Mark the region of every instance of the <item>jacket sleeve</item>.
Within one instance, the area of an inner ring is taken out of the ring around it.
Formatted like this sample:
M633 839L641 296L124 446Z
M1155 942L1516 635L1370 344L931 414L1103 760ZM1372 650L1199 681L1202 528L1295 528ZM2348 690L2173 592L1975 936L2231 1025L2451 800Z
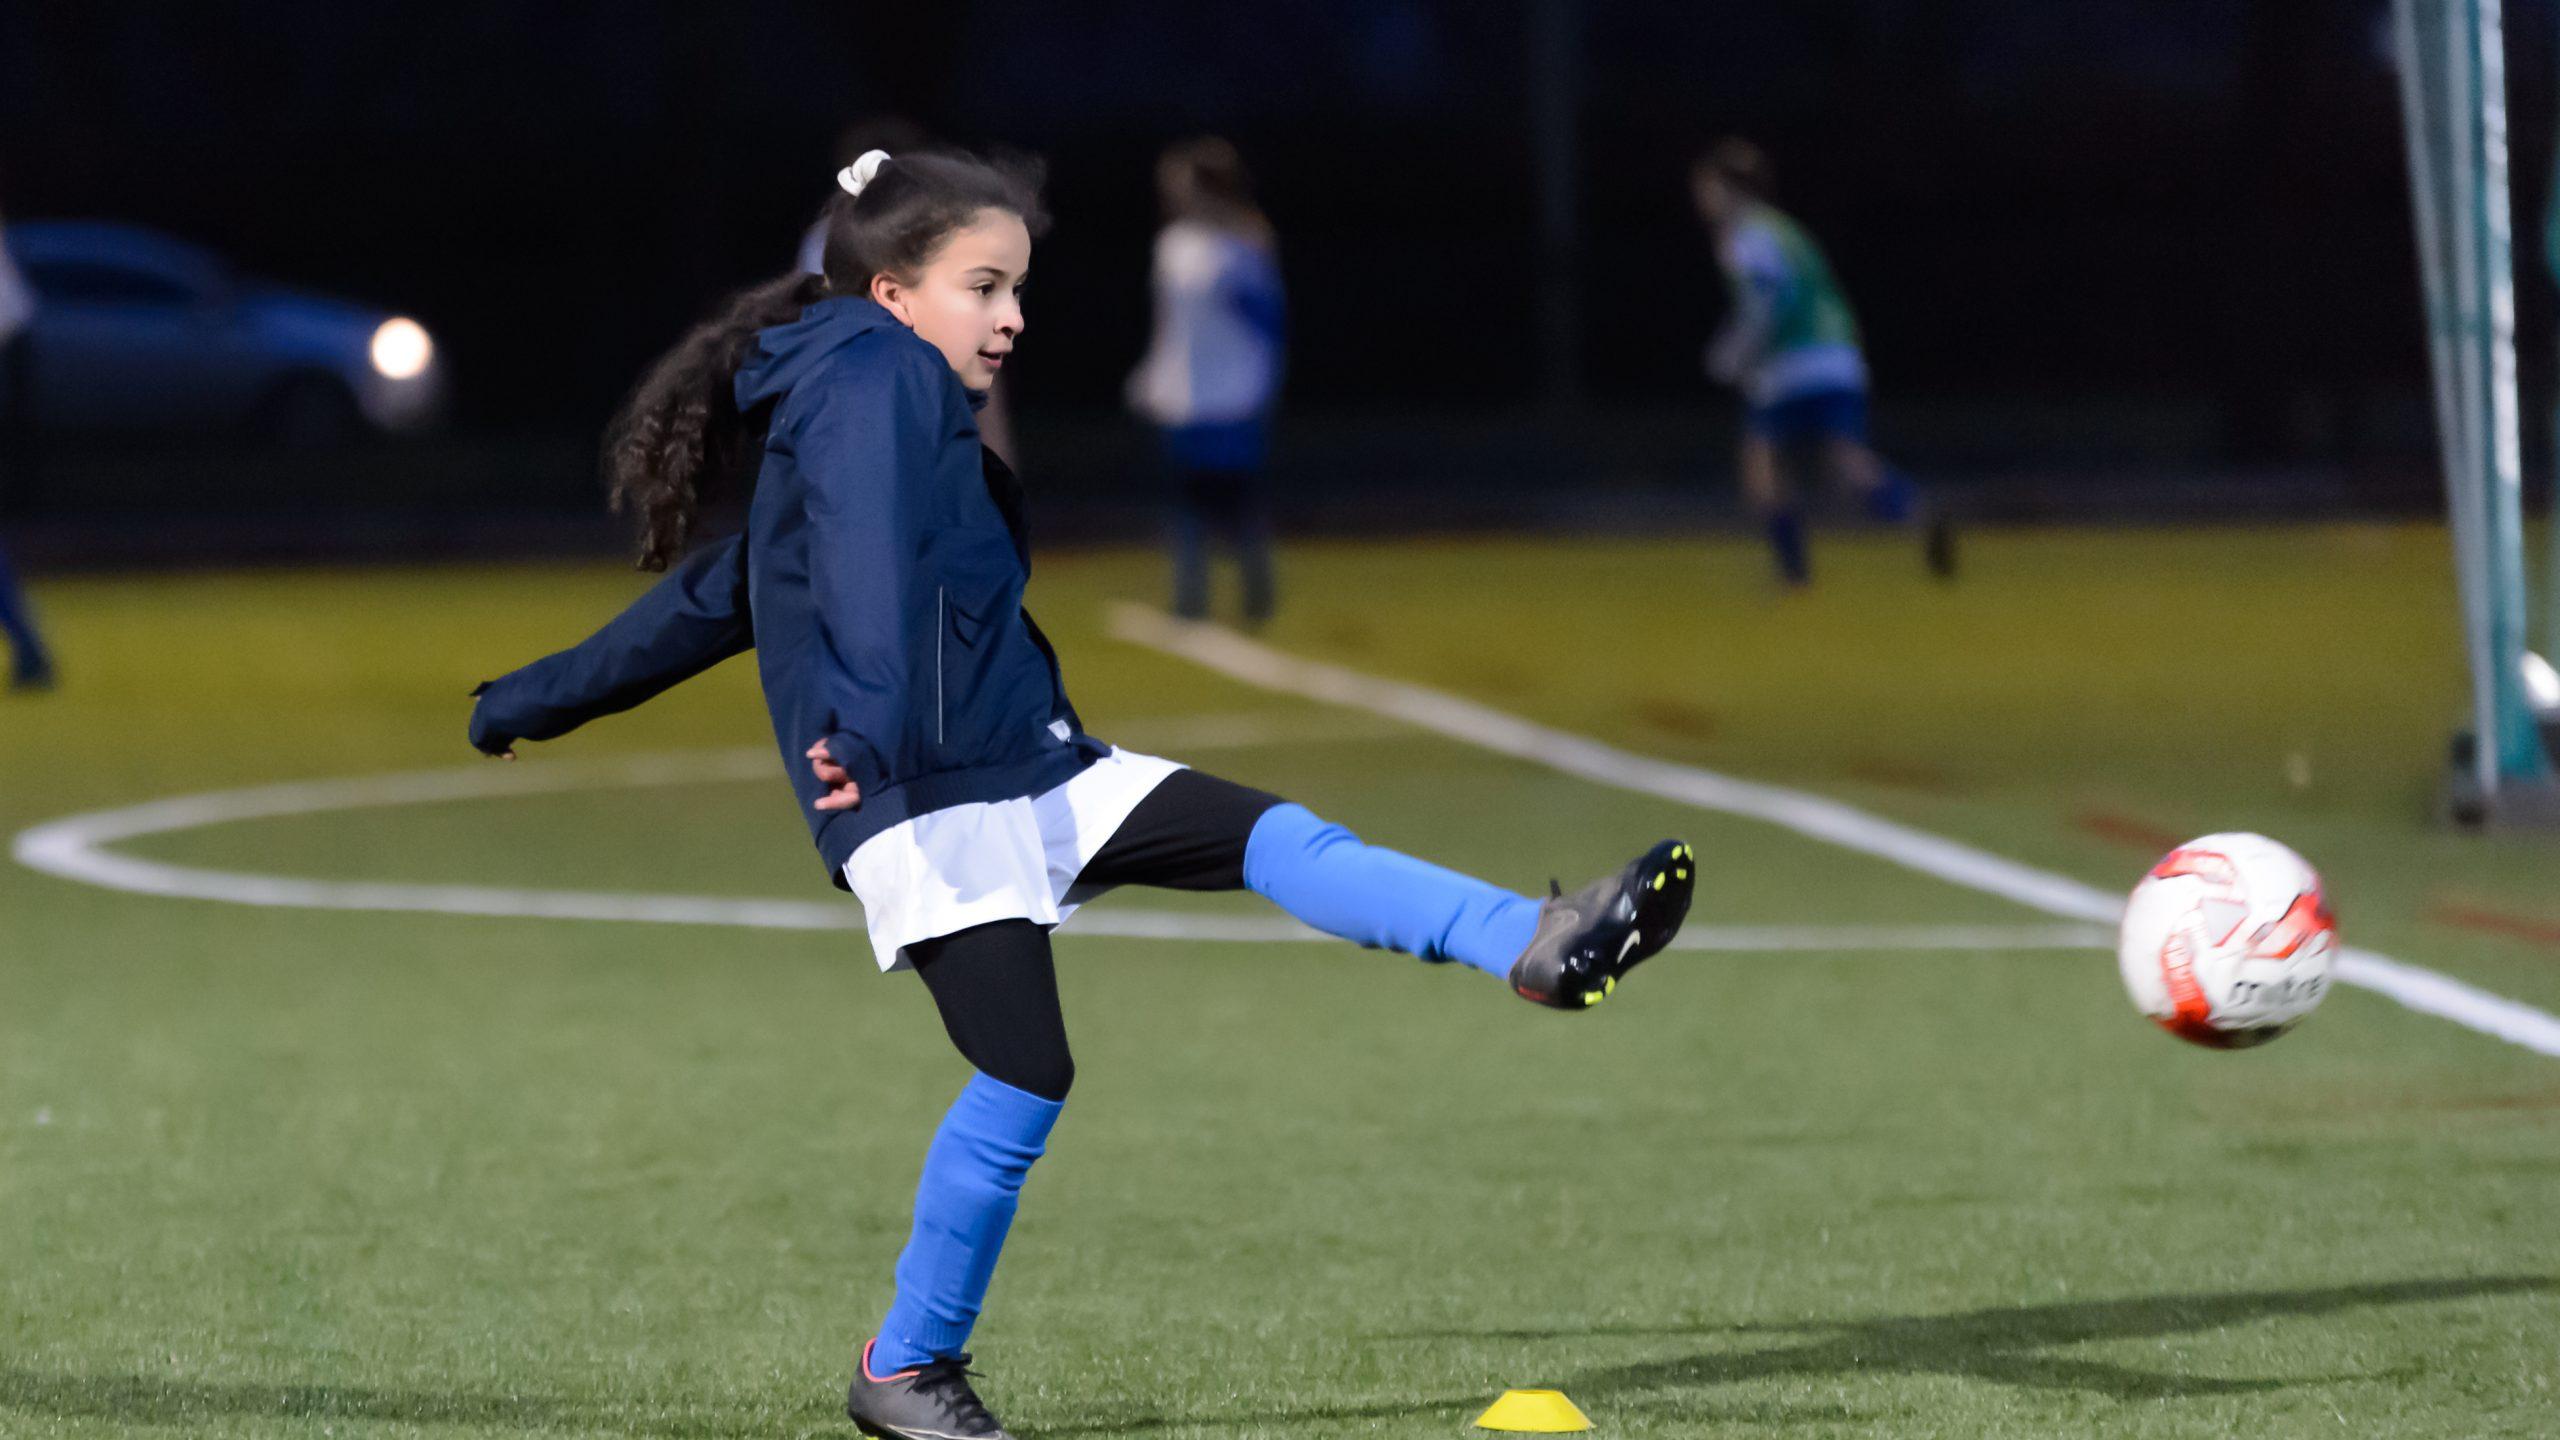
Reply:
M791 440L805 487L810 587L825 646L826 673L820 679L829 717L828 751L867 792L889 784L909 715L935 702L921 691L939 677L919 674L909 634L929 622L937 598L925 588L919 556L930 494L944 443L947 370L938 357L891 352L861 374L816 389L816 399L793 426Z
M593 719L627 710L720 662L753 648L744 536L731 536L690 556L587 640L480 686L469 729L471 745L489 755L505 752L516 740L552 740Z

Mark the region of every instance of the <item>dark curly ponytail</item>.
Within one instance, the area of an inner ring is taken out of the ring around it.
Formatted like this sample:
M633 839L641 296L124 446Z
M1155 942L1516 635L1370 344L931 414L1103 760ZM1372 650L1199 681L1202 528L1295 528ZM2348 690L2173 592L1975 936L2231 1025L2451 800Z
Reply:
M663 571L685 549L704 495L737 486L752 474L761 446L763 417L739 414L733 382L759 331L795 320L806 306L833 295L866 295L875 276L885 274L910 284L951 236L991 208L1016 214L1036 238L1049 223L1040 201L1041 166L1027 158L985 158L959 151L931 150L893 156L856 196L838 192L825 207L824 275L791 274L738 293L651 366L606 430L601 464L614 513L633 515L639 528L638 566Z
M733 379L760 330L788 322L825 293L824 280L817 275L792 275L738 293L651 366L608 428L601 461L613 511L634 515L639 529L638 566L663 571L682 551L690 535L706 480L739 475L754 459L748 443L756 437L736 408Z

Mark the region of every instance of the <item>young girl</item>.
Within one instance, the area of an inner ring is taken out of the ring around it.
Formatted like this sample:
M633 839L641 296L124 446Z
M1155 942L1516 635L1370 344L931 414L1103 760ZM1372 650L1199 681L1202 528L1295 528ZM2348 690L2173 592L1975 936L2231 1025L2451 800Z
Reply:
M1055 653L1020 604L1028 572L1021 487L980 441L972 412L1025 329L1019 296L1042 215L1033 171L957 153L873 153L845 170L828 216L824 275L782 279L743 294L652 369L609 434L606 463L616 502L640 517L642 566L664 569L683 548L701 490L756 468L746 533L703 548L589 640L481 687L470 740L493 756L633 705L726 657L754 648L777 742L830 878L859 897L879 965L917 971L973 1076L941 1124L925 1161L892 1306L855 1364L847 1413L872 1436L993 1437L1004 1434L968 1384L964 1351L1030 1166L1042 1153L1074 1077L1048 936L1079 904L1118 884L1258 892L1311 926L1356 942L1483 969L1532 1001L1573 1011L1592 1005L1671 939L1687 910L1695 865L1689 847L1668 841L1582 891L1537 902L1363 842L1294 804L1087 736L1064 690Z
M1155 323L1149 350L1126 386L1131 407L1156 425L1173 483L1174 611L1185 618L1205 618L1211 605L1206 541L1212 529L1235 549L1243 583L1243 616L1250 626L1268 621L1275 605L1265 471L1271 419L1280 384L1285 342L1284 298L1272 226L1254 201L1251 180L1234 145L1220 137L1204 137L1169 147L1159 159L1156 182L1167 224L1157 237L1153 268Z

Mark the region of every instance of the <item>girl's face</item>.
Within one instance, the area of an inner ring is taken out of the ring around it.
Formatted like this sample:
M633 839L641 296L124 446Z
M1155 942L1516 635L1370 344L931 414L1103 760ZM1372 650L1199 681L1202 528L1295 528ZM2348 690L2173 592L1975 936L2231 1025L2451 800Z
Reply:
M870 297L943 354L964 385L973 390L989 389L1025 326L1020 297L1030 261L1031 241L1023 219L1007 210L982 210L972 224L953 233L910 285L885 274L873 278Z

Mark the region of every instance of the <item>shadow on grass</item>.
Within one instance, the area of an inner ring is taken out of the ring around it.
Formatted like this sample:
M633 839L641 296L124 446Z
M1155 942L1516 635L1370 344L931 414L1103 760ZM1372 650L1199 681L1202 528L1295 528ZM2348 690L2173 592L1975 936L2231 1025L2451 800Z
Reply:
M0 1369L0 1408L50 1417L104 1420L123 1428L182 1427L245 1417L358 1421L465 1427L533 1433L574 1432L662 1437L666 1440L740 1440L791 1434L850 1434L850 1427L833 1404L815 1405L806 1414L641 1415L541 1396L398 1391L335 1385L270 1385L155 1378L135 1375L75 1376ZM1470 1397L1364 1406L1309 1407L1271 1415L1143 1414L1077 1425L1040 1427L1047 1436L1141 1434L1162 1429L1382 1420L1465 1412L1482 1407L1487 1397Z
M1037 1426L1037 1433L1043 1437L1135 1435L1177 1427L1215 1429L1402 1419L1441 1414L1462 1418L1483 1407L1490 1396L1351 1406L1314 1406L1249 1414L1191 1413L1169 1414L1139 1414L1075 1424Z
M2380 1306L2560 1291L2560 1276L2507 1276L2404 1281L2294 1290L2153 1296L1862 1320L1775 1325L1593 1326L1539 1330L1454 1330L1409 1332L1375 1338L1549 1341L1751 1335L1820 1335L1811 1342L1736 1353L1720 1351L1583 1371L1556 1379L1576 1400L1657 1409L1676 1403L1686 1417L1767 1425L1844 1419L1839 1409L1757 1405L1725 1409L1653 1398L1667 1392L1771 1378L1890 1373L1955 1375L2026 1387L2085 1391L2128 1400L2257 1393L2344 1377L2244 1381L2168 1375L2038 1353L2079 1343L2192 1333L2265 1319L2321 1315ZM215 1417L327 1418L545 1431L576 1430L702 1440L771 1435L788 1426L824 1434L842 1427L832 1407L813 1404L805 1413L643 1414L540 1396L397 1391L344 1386L235 1384L129 1375L79 1376L0 1369L0 1409L112 1421L125 1426L181 1426ZM1142 1414L1041 1429L1054 1437L1132 1435L1178 1427L1220 1429L1465 1416L1491 1397L1474 1395L1367 1405L1278 1408L1256 1414Z
M1042 1425L1035 1428L1042 1437L1139 1435L1173 1428L1250 1431L1327 1423L1386 1421L1442 1416L1455 1430L1492 1402L1494 1392L1488 1391L1460 1398L1352 1406L1315 1406L1244 1413L1145 1414L1067 1425ZM1838 1405L1761 1403L1727 1406L1684 1404L1628 1405L1620 1409L1671 1414L1684 1423L1775 1427L1858 1422L1870 1417Z
M236 1417L370 1421L418 1425L474 1426L527 1432L578 1431L665 1437L669 1440L726 1440L775 1436L781 1425L798 1424L815 1431L842 1425L841 1412L824 1406L782 1417L764 1413L646 1415L624 1410L533 1395L382 1390L356 1386L234 1383L134 1375L79 1376L0 1369L0 1409L57 1417L107 1420L123 1427L180 1427Z
M2560 1276L2504 1276L2415 1280L2293 1290L2170 1295L1989 1309L1968 1312L1798 1324L1412 1332L1394 1337L1566 1341L1602 1336L1678 1337L1711 1334L1820 1335L1811 1343L1737 1352L1719 1351L1584 1371L1557 1382L1578 1398L1605 1399L1771 1378L1883 1373L1954 1375L2025 1387L2084 1391L2127 1400L2265 1392L2330 1379L2236 1380L2162 1374L2039 1352L2086 1342L2146 1338L2204 1331L2257 1320L2318 1315L2381 1306L2560 1291Z

